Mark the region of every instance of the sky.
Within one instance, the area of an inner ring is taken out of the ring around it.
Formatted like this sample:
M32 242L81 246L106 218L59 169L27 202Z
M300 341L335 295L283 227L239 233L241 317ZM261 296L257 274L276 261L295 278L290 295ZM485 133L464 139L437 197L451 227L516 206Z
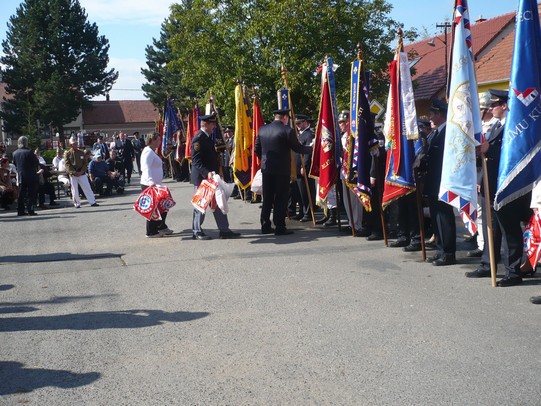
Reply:
M109 67L119 71L119 77L110 94L111 100L140 100L145 98L140 86L146 81L140 71L142 67L146 67L145 46L152 44L153 38L159 38L161 25L169 13L169 6L175 1L165 0L80 0L80 4L87 12L89 22L98 24L100 35L105 35L110 44L109 56L110 60ZM454 0L387 0L393 7L390 16L397 21L403 23L406 28L415 28L432 36L442 32L435 25L450 20L453 12ZM519 0L469 0L470 18L475 21L478 17L491 18L516 10ZM0 42L6 38L7 22L22 2L21 0L0 0ZM102 97L95 100L105 99Z

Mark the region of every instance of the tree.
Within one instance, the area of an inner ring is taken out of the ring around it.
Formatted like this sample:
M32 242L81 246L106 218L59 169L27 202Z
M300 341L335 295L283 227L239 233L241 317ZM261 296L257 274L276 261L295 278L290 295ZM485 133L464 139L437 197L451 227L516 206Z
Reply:
M187 88L181 88L180 81L181 72L172 65L172 53L169 43L171 36L177 28L174 18L170 17L162 23L159 40L153 39L153 45L148 45L145 49L147 68L142 68L141 72L148 81L141 86L145 94L157 109L163 110L165 100L171 98L175 100L178 107L185 110L193 106L191 101L196 95Z
M118 73L113 69L107 70L109 43L105 37L99 35L97 25L88 23L85 11L77 0L25 0L17 9L15 15L9 19L7 37L2 43L4 55L0 59L3 66L2 73L9 99L3 103L2 117L6 120L6 130L34 135L41 126L55 128L63 137L63 126L76 118L82 107L88 104L92 97L105 94L109 91L118 77Z
M356 55L355 47L358 42L363 46L367 68L373 71L376 79L372 81L372 95L385 98L387 90L385 73L394 53L390 45L395 38L399 24L388 16L392 6L384 0L363 1L359 0L324 1L320 0L184 0L172 6L170 19L175 25L166 22L164 28L168 30L167 46L171 53L167 66L176 71L180 87L202 97L210 92L224 108L226 119L232 120L234 109L233 91L237 81L243 81L250 86L258 86L262 108L267 114L276 107L276 91L284 85L280 73L280 67L283 63L288 71L288 80L296 112L315 115L318 107L320 86L319 77L315 75L317 67L328 54L340 67L336 73L338 104L346 108L349 104L350 63ZM411 31L407 31L407 36L416 35Z

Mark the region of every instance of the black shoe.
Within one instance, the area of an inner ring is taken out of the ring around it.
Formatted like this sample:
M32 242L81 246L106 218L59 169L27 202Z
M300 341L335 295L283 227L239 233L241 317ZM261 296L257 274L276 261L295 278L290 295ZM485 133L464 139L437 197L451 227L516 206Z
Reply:
M479 249L475 249L475 250L467 252L467 257L481 257L483 253L483 251Z
M437 260L441 258L441 254L438 253L432 256L427 258L426 262L432 263Z
M337 222L335 218L331 217L323 224L323 227L332 227L337 225Z
M298 221L303 222L310 222L312 219L311 218L307 216L304 216Z
M383 235L379 233L373 233L367 237L367 241L376 241L383 240Z
M201 232L197 232L192 235L192 239L197 240L210 240L211 238L211 237L206 235L205 233Z
M340 232L342 233L346 233L351 234L352 232L352 228L349 226L343 226L345 227L341 227Z
M425 243L425 247L434 249L437 248L437 245L435 241L428 241L426 242Z
M393 242L394 243L389 244L389 247L395 248L400 247L405 247L409 245L408 241L404 239L399 239Z
M534 304L541 304L541 296L534 296L530 298L530 302Z
M252 199L250 203L255 204L261 203L262 201L261 196L256 197L258 198Z
M445 266L452 265L456 264L456 259L454 255L444 255L432 262L433 267L434 266Z
M326 223L329 219L329 217L324 217L321 219L316 221L316 225L322 225Z
M18 213L17 216L26 216L29 214L25 212L21 212L23 213Z
M465 275L468 278L482 278L491 277L491 272L492 271L479 268L479 269L476 270L471 272L466 272Z
M274 228L270 227L262 227L261 232L261 234L273 234L275 232Z
M283 229L276 229L274 233L274 234L278 236L283 235L290 235L294 233L294 232L285 228Z
M403 246L403 251L406 252L417 252L422 250L421 244L419 243L410 243L410 244L404 247Z
M33 212L29 212L28 215L31 216L37 216L38 214L37 213L32 211Z
M497 282L497 286L500 287L508 287L517 285L523 282L523 281L522 277L504 277L504 278Z
M93 203L95 204L91 204L91 207L99 207L99 204L97 203Z
M299 221L304 217L302 213L300 213L290 218L294 219L292 220L296 220Z
M222 239L236 239L240 237L241 235L242 234L235 232L231 231L227 231L225 232L220 232L219 234L219 238Z
M373 234L372 233L371 230L365 227L362 227L357 233L356 231L356 236L361 237L368 237Z
M46 208L45 204L40 204L37 206L41 209L46 209Z
M58 206L59 204L57 202L53 201L51 202L50 202L49 206Z

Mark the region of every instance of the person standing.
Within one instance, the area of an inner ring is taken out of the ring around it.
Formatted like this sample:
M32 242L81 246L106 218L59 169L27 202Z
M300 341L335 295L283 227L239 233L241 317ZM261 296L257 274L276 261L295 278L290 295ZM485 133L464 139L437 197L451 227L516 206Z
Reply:
M452 206L444 202L440 201L438 197L439 193L442 171L446 129L447 105L444 101L438 100L433 100L431 104L429 117L433 130L429 135L426 155L422 159L426 161L427 172L425 176L424 187L424 193L428 196L430 213L432 221L434 233L436 234L436 244L438 252L426 260L436 266L442 266L451 265L456 263L456 228L454 212Z
M140 137L140 135L138 131L133 132L134 139L132 142L136 162L139 175L143 174L142 173L141 168L141 156L144 145L143 141Z
M28 137L22 136L18 138L18 148L13 155L13 161L17 170L17 182L19 190L18 207L18 216L28 215L33 216L37 215L34 210L39 184L39 176L40 172L38 159L34 153L28 148Z
M140 181L141 190L145 190L149 187L162 184L163 178L163 166L162 159L156 154L155 150L160 147L161 140L159 134L147 134L147 145L143 150L141 156L141 169L142 173ZM166 212L161 213L162 220L147 220L146 227L146 238L156 238L172 234L173 232L166 224L167 211Z
M103 160L107 160L109 157L109 149L107 145L103 140L103 136L101 134L97 136L97 140L93 145L92 150L95 154L96 151L100 151L102 156Z
M305 174L304 171L309 171L312 159L312 152L309 154L301 154L295 153L294 157L296 166L297 176L296 182L300 193L302 205L302 218L299 213L299 220L302 222L312 221L311 214L311 210L315 208L309 203L315 204L316 198L316 188L315 179L311 178L307 178L307 183L304 178ZM298 139L300 144L312 147L315 135L310 126L310 118L306 115L299 114L295 117L296 119L295 124L298 130Z
M88 163L85 157L85 152L78 148L78 139L74 134L69 140L70 148L64 152L64 158L66 170L70 178L71 190L72 198L75 208L80 208L81 204L79 194L79 186L80 186L90 205L94 207L99 205L96 201L88 179L87 171Z
M126 173L125 177L127 184L130 184L131 176L133 172L133 163L135 159L135 153L132 142L127 138L126 134L122 132L120 135L120 143L119 156L121 156L124 163Z
M286 235L294 233L286 228L285 219L286 218L291 174L291 150L301 154L312 154L312 147L301 145L292 128L288 126L290 110L285 109L274 110L274 121L260 128L254 150L256 154L261 160L261 169L263 184L263 202L260 219L262 234ZM272 210L275 229L272 228L270 218Z
M192 167L191 178L195 192L203 180L210 177L219 172L219 162L215 144L211 136L217 124L217 119L215 114L205 115L200 117L201 123L201 129L196 133L191 142L192 150ZM229 227L228 217L217 206L213 213L216 223L219 229L219 237L222 239L232 239L240 237L240 233L231 231ZM196 240L209 240L212 238L203 232L202 227L205 218L205 214L194 208L192 226L192 238Z

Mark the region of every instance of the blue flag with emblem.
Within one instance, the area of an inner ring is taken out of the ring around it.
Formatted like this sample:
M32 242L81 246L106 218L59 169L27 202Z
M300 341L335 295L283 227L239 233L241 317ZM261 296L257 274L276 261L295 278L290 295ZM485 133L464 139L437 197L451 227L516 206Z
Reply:
M540 96L541 82L541 32L537 0L520 0L517 11L514 50L512 61L510 86L508 106L509 108L504 127L498 179L498 186L495 198L494 207L498 209L532 190L534 184L541 176L541 100Z
M164 126L162 142L161 148L162 156L168 158L173 151L173 143L175 134L182 129L182 125L178 116L176 107L173 104L172 100L168 99L165 105L164 110Z
M477 231L476 223L477 213L477 182L476 153L475 148L479 143L482 127L473 58L472 43L470 28L469 14L466 0L457 0L455 12L455 31L452 54L451 78L449 88L449 106L447 116L446 133L439 199L458 209L466 227L472 235Z

